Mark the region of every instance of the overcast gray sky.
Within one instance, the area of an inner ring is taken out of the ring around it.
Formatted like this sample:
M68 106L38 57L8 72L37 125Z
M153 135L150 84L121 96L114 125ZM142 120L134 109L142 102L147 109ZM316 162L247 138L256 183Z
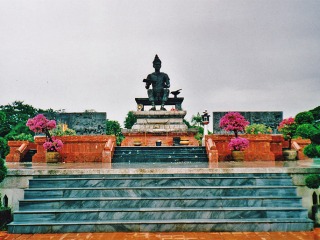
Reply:
M0 106L19 100L38 108L64 109L68 112L82 111L89 109L106 112L109 119L117 120L122 124L128 111L136 109L135 97L148 97L142 80L153 71L152 62L156 53L162 61L162 71L168 74L171 80L171 90L183 89L179 96L184 97L183 108L188 111L187 119L190 120L191 116L206 109L210 111L284 111L284 117L293 116L299 112L320 106L320 0L247 0L135 0L4 0L0 0Z

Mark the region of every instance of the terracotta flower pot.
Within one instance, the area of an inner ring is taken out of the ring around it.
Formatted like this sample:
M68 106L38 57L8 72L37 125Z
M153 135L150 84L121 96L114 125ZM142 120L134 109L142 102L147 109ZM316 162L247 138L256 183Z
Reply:
M56 163L60 162L61 158L60 153L58 152L46 152L46 162L49 163Z
M296 160L297 155L297 151L296 150L292 150L286 149L282 151L284 159L284 160L291 161Z
M141 141L134 141L133 144L135 146L141 146L142 142L141 144Z
M244 151L232 151L232 157L234 161L244 161L245 156Z

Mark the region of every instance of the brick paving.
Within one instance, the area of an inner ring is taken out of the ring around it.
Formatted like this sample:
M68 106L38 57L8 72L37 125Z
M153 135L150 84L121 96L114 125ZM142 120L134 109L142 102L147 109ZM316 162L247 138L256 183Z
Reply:
M71 240L75 239L86 240L320 240L320 229L315 229L314 231L308 232L214 232L210 233L188 232L189 233L184 232L154 233L123 233L119 232L115 233L75 233L53 234L9 234L6 232L0 232L0 240L11 240L15 239L20 240Z

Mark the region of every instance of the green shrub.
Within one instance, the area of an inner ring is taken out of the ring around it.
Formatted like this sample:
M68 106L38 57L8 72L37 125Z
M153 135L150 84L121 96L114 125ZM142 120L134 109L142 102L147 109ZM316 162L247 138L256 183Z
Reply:
M311 138L311 141L319 145L320 145L320 130L318 130L318 132L314 134Z
M312 143L308 145L304 148L303 153L307 156L311 158L320 157L320 145L319 145Z
M320 175L316 174L312 174L307 176L305 182L307 187L312 189L316 189L319 188L320 184Z
M318 129L313 126L312 124L305 123L303 124L298 126L297 130L296 131L296 136L301 136L303 138L307 138L311 139L315 134L316 133L318 132Z
M4 159L0 158L0 182L2 182L6 176L7 174L7 168L6 168Z
M72 129L70 129L68 128L63 131L63 124L58 124L55 129L50 130L50 134L53 136L72 136L76 135L76 131Z
M19 135L23 133L26 134L28 134L32 136L34 135L34 133L30 131L28 127L26 126L26 122L20 122L16 125L15 125L5 137L8 140L15 140L14 138Z
M245 132L248 134L270 134L272 133L272 129L269 127L268 127L264 124L250 124L252 125L248 125L245 129Z
M0 230L7 230L7 224L9 223L13 220L11 212L11 209L9 208L0 208Z
M296 115L295 120L296 123L299 124L313 123L314 122L314 118L312 113L309 111L304 111L306 112L301 112Z
M34 142L34 138L31 134L21 133L21 134L14 136L12 136L12 140L19 141L25 141Z
M5 158L9 152L9 146L7 144L7 140L5 138L1 137L0 138L0 158Z
M315 120L320 120L320 106L317 107L309 111L312 113Z

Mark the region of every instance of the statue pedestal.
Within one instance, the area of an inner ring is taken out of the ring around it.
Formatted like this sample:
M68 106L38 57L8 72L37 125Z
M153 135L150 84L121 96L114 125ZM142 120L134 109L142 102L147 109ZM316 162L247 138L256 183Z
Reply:
M128 130L124 129L123 134L126 138L122 141L121 146L135 146L135 142L139 142L142 144L138 146L156 146L157 142L161 141L161 146L174 146L174 139L177 138L183 139L184 142L189 141L188 145L186 146L199 146L199 142L194 138L197 133L196 129L192 129L187 131L181 132L165 132L149 133L135 132L131 130Z
M184 118L187 112L185 111L134 111L133 114L137 119L137 121L132 128L132 131L146 133L144 132L150 133L173 132L180 132L187 131L188 127L183 121Z
M183 121L184 118L187 112L185 111L134 111L133 113L137 120L132 129L124 129L122 132L125 137L124 141L122 142L121 146L134 146L134 142L138 141L142 143L142 146L156 146L156 141L161 140L163 146L173 146L173 139L179 137L189 141L189 146L199 146L198 141L194 137L197 133L197 129L188 129L187 125Z

